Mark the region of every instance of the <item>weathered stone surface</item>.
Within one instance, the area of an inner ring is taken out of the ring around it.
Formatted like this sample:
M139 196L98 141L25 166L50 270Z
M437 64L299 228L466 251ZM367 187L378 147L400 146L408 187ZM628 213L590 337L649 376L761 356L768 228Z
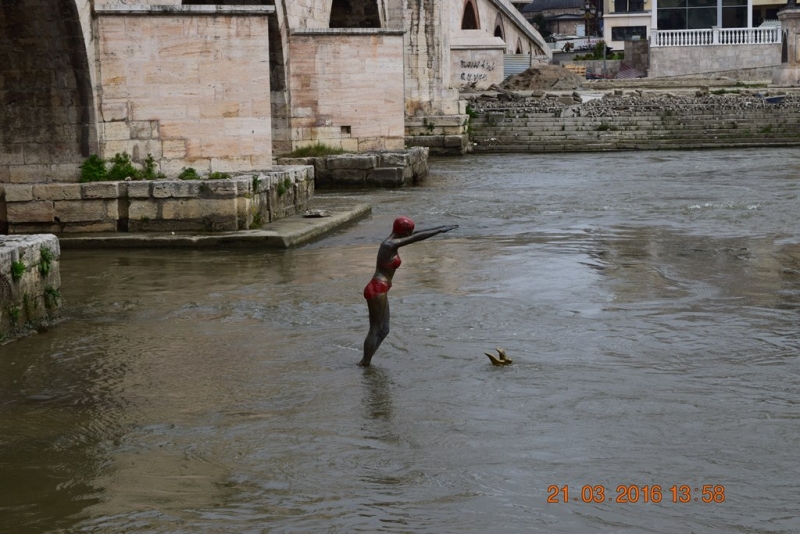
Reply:
M328 156L326 165L328 169L334 170L343 169L358 169L363 170L375 168L378 164L378 157L373 155L345 154L347 155L340 155Z
M131 220L149 220L158 218L158 203L153 200L147 200L131 199L128 208L128 218Z
M411 164L412 157L410 153L401 153L385 153L379 154L379 167L396 167L398 166L403 167Z
M21 332L23 325L30 322L34 323L54 317L61 303L57 293L60 286L59 262L60 254L59 240L53 235L40 234L29 236L0 236L0 273L11 273L13 262L21 262L25 268L20 278L15 280L9 275L9 288L0 292L0 334L6 335L12 332ZM42 250L47 250L49 261L44 265Z
M367 172L366 170L345 168L343 169L336 169L332 171L331 178L334 183L347 187L360 186L364 186Z
M106 221L102 222L82 222L70 223L63 225L62 233L83 233L106 232L115 232L117 229L117 223L114 221Z
M80 184L38 184L33 186L33 196L35 200L77 200L81 199L81 188Z
M81 184L82 197L85 199L102 199L119 198L119 186L117 182L95 182L93 183L89 183Z
M388 167L386 168L378 168L368 171L366 178L366 185L374 185L378 187L399 187L403 185L403 167Z
M7 203L7 215L9 224L44 222L53 222L55 213L53 203L49 201L29 201L31 202Z
M33 186L28 185L4 184L5 198L6 202L24 202L33 200Z
M214 198L212 199L195 199L163 200L161 206L161 215L163 219L172 220L184 220L201 219L205 217L226 218L232 218L235 224L237 213L237 206L234 199L224 199Z
M95 200L87 200L75 201L71 200L59 201L54 203L54 216L58 221L66 223L71 222L102 221L107 218L106 213L106 202L100 198Z
M146 181L132 181L126 183L127 191L127 196L130 198L149 198L154 195L151 194L152 182Z

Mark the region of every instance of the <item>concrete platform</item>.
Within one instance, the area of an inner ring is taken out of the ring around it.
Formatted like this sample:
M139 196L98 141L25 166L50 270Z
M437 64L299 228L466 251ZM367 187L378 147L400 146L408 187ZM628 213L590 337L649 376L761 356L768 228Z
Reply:
M234 246L284 249L306 244L368 216L371 212L371 206L352 197L317 195L311 203L311 210L322 210L330 212L330 217L304 217L301 213L266 224L258 229L227 232L201 233L110 233L72 234L60 237L60 249L120 248L198 247Z

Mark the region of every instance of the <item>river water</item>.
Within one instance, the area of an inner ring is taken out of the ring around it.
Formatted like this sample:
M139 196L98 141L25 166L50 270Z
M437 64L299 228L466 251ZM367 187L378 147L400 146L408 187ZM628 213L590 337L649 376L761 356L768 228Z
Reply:
M576 532L800 532L800 414L797 391L800 374L800 153L795 149L740 151L478 156L433 161L433 173L421 187L351 195L373 204L373 216L316 243L290 251L242 250L64 251L61 264L64 321L60 326L0 348L0 532ZM400 213L416 219L418 228L455 223L460 229L401 249L403 260L390 293L393 329L367 370L357 367L368 319L361 291L373 272L377 246ZM494 368L483 353L503 346L515 364Z

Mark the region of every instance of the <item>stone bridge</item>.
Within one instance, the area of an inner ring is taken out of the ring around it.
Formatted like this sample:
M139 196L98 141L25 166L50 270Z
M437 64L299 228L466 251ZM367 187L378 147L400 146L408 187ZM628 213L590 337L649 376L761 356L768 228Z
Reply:
M190 166L202 174L216 172L231 173L270 169L274 153L285 153L300 146L321 142L355 152L403 149L409 135L463 135L464 113L451 79L451 48L457 65L485 65L486 43L493 42L501 61L503 52L540 53L543 40L505 0L366 0L2 0L0 14L0 185L78 181L80 164L93 153L105 158L125 152L140 166L151 155L159 171L171 178Z

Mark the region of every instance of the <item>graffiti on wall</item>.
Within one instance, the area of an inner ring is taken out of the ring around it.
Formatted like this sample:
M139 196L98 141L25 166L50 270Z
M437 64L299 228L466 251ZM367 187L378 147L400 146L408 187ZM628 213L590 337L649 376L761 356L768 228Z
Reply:
M461 60L460 65L461 71L459 79L463 82L468 83L480 82L488 79L489 73L495 69L495 61L479 60Z

